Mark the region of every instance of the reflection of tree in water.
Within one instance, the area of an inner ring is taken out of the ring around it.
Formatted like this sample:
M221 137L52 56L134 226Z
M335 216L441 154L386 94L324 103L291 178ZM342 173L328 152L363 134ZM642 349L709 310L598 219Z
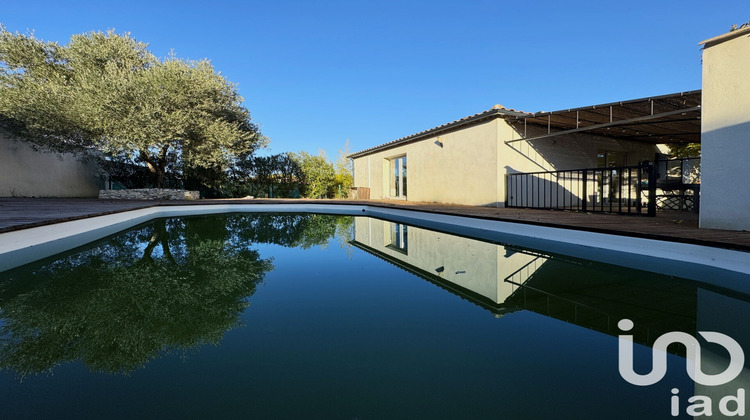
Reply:
M126 373L146 364L150 359L172 351L188 349L206 343L218 343L226 331L238 325L240 317L256 287L273 265L250 246L253 242L277 243L287 246L309 246L327 243L336 231L337 221L344 226L351 223L332 216L307 215L275 216L231 215L160 220L118 235L104 243L48 263L38 263L0 274L0 365L0 369L15 370L20 376L52 370L58 364L81 359L93 371Z
M332 238L338 238L342 244L347 244L352 236L353 218L348 216L341 216L314 214L237 214L229 222L231 230L238 226L246 226L238 232L238 238L247 242L271 243L289 247L297 247L305 249L315 246L327 246Z

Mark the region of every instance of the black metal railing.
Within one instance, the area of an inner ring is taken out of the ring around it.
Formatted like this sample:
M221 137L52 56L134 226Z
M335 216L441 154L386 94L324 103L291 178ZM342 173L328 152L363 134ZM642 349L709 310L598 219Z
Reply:
M654 216L656 211L656 188L654 165L648 161L639 165L554 171L546 172L507 174L507 190L506 207L548 209L611 213Z

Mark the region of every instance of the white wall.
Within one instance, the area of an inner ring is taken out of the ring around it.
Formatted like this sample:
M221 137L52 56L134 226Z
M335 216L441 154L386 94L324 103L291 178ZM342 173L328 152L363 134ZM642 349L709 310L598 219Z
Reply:
M74 156L61 154L37 152L25 143L8 137L0 132L0 197L96 197L100 188L97 169L92 165L82 162Z
M750 67L750 28L744 28L733 33L727 34L727 38L707 42L703 54L702 121L700 227L705 228L736 230L750 230L750 194L743 188L737 189L737 185L745 186L750 178L750 78L748 74Z

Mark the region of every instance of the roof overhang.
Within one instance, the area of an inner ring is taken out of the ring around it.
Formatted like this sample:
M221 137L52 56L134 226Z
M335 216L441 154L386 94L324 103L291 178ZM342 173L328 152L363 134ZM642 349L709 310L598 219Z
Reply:
M519 116L508 120L522 134L522 138L505 141L505 143L543 139L578 133L584 133L612 138L653 144L700 143L701 131L701 90L697 90L666 95L549 112L540 112L525 116ZM537 127L533 135L527 135L529 126Z
M473 125L497 118L512 118L524 116L531 114L511 109L507 109L500 105L495 105L491 109L436 127L405 137L377 146L353 153L347 156L352 159L406 144L460 129Z
M702 41L697 45L703 45L705 49L740 36L746 35L750 35L750 23L748 23L743 25L739 28L724 34Z

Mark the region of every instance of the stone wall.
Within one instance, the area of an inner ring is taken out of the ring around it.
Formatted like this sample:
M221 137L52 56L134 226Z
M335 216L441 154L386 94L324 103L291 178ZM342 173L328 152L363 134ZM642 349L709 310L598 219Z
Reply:
M193 191L174 189L128 189L124 190L99 190L99 199L117 199L140 200L196 200L200 198L200 191Z

